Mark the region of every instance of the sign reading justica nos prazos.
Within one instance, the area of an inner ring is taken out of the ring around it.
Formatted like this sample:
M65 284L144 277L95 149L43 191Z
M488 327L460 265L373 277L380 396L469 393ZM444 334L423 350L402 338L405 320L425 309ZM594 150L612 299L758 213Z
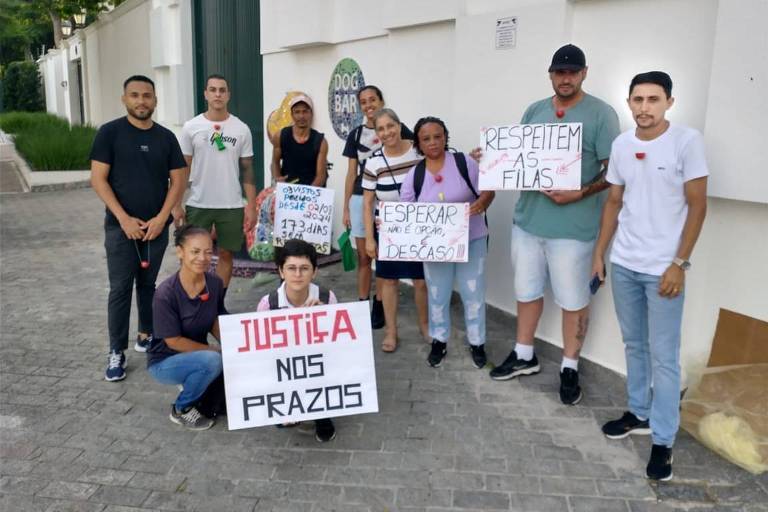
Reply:
M228 426L230 430L291 422L374 412L378 411L377 393L370 321L369 303L359 302L219 316L225 383Z
M547 124L515 124L482 128L480 146L484 152L479 167L479 189L484 190L578 190L581 183L582 123L549 123Z
M330 189L296 184L289 184L281 182L276 185L275 216L273 235L273 246L282 247L288 239L301 239L314 245L319 254L331 254L331 244L334 192Z
M415 203L381 202L379 206L379 239L378 256L379 260L437 262L468 262L469 203Z
M337 64L332 73L328 90L328 109L334 130L341 139L345 140L351 130L363 123L363 115L360 109L357 95L360 89L365 86L364 76L358 64L352 58L344 58Z

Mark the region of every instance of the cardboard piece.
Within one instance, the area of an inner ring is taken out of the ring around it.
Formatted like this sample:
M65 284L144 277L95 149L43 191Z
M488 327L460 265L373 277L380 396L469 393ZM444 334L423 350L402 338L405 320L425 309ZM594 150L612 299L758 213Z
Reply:
M720 309L719 317L707 367L730 366L734 365L768 363L768 322L763 321L724 309Z

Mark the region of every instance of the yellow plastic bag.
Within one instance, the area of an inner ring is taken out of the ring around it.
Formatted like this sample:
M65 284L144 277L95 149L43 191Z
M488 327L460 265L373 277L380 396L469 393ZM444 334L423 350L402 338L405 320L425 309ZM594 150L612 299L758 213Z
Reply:
M743 365L706 368L698 382L688 390L681 405L681 426L706 446L733 463L754 474L759 474L768 470L768 364Z

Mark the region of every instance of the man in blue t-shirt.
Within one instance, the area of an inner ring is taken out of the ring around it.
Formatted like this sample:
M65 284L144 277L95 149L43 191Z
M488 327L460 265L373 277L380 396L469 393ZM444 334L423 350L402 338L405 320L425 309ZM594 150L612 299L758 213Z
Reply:
M573 405L581 401L582 393L578 381L578 359L588 327L589 285L593 244L597 235L602 199L600 192L608 188L604 176L613 140L619 133L618 117L614 109L601 100L584 92L581 86L588 72L585 56L581 49L570 44L557 49L548 71L555 95L534 103L527 108L521 120L522 124L582 122L582 131L581 189L569 191L550 190L521 192L515 211L512 235L512 255L517 303L517 341L513 350L503 363L489 373L494 380L505 380L518 376L539 373L540 367L534 352L533 341L543 309L543 297L548 276L555 302L562 308L563 356L561 367L560 399L564 404Z
M180 199L184 189L183 171L186 164L175 135L169 130L153 122L152 117L157 101L153 81L144 75L134 75L125 80L122 100L128 115L104 124L98 131L91 150L91 185L106 206L105 227L105 245L110 289L108 303L108 324L110 351L105 379L109 381L119 381L125 378L126 359L124 352L128 346L128 340L132 287L136 286L139 327L135 350L145 352L150 343L153 323L152 306L156 280L168 242L168 227L172 208Z

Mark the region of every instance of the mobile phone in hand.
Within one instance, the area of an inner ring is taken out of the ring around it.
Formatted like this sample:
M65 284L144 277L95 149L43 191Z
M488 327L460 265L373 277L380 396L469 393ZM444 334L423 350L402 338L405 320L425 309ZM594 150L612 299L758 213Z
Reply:
M600 280L598 275L597 274L592 277L592 278L589 283L589 285L590 291L592 295L596 294L600 287L602 283Z

